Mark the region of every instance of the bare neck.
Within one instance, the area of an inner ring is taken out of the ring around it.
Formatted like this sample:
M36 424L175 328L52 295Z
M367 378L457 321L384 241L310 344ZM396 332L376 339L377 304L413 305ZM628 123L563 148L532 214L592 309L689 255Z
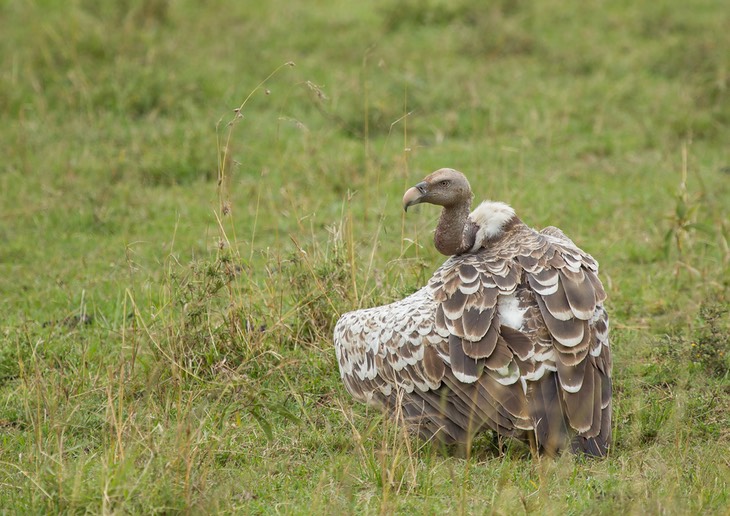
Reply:
M434 236L434 243L437 250L442 254L449 256L462 253L464 245L463 238L464 230L469 214L470 202L466 202L455 206L444 207L437 225Z

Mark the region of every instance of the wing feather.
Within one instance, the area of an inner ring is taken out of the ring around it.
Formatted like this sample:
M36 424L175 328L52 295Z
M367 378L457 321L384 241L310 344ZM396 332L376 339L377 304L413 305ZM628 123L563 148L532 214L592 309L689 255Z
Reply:
M445 373L445 364L438 354L434 347L430 346L425 346L423 365L425 375L432 384L438 385L441 381Z
M482 339L490 328L495 309L494 307L482 310L478 307L472 306L462 312L461 316L464 330L464 338L471 342L476 342Z
M456 378L465 383L473 383L478 379L480 372L480 363L478 359L475 359L465 354L462 343L462 339L451 333L449 340L449 355L451 368Z
M494 351L499 335L498 324L491 324L485 333L483 337L476 341L462 340L462 344L465 354L476 359L489 357Z
M546 451L548 455L555 455L560 449L564 448L569 439L569 435L561 398L561 392L555 375L549 375L531 383L528 393L530 401L529 405L531 417L535 424L534 433L538 447Z
M508 367L513 360L514 355L504 338L500 335L497 339L496 347L489 357L484 359L484 364L489 370L496 371L503 370Z

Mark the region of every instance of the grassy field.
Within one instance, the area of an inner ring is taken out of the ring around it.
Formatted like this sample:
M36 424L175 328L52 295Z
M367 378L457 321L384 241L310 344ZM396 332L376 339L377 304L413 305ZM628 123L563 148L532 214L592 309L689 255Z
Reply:
M0 503L0 513L123 513L728 514L730 502L730 10L715 0L636 2L489 1L255 2L2 0L0 4ZM494 450L489 438L477 443L469 460L444 456L365 407L354 403L340 384L330 331L340 312L390 301L418 289L442 260L430 241L438 210L425 207L404 216L399 202L404 189L444 165L465 171L478 198L507 201L530 226L557 225L599 260L609 298L614 356L614 447L606 460L542 459L517 446Z

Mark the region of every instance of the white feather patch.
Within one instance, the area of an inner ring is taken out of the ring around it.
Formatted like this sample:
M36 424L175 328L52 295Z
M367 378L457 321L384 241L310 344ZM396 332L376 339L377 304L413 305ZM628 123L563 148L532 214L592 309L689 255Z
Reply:
M591 347L590 354L592 356L597 357L601 354L602 346L601 342L600 341L596 341L596 345L592 348Z
M454 370L452 371L455 377L461 382L469 384L473 383L477 381L478 377L461 373L461 372Z
M481 247L484 242L501 234L505 224L515 216L515 210L508 205L502 202L484 201L469 215L470 219L479 227L475 241L475 248Z
M543 376L548 369L545 364L540 364L534 371L526 374L523 378L529 381L536 381L543 377Z
M582 386L583 385L579 385L573 386L567 385L560 381L560 384L563 389L567 392L571 393L575 393L579 392ZM558 377L560 379L559 374Z
M535 353L534 358L534 362L544 362L554 364L556 359L554 348L550 347L551 348L542 348L542 351Z
M517 365L513 360L504 368L502 368L493 373L490 371L491 374L495 379L497 381L503 385L510 385L516 383L520 378L520 373L519 369Z
M581 331L579 335L573 338L568 338L558 337L554 335L552 336L564 346L569 347L573 347L579 344L583 341L584 335L584 331Z
M497 308L500 323L504 325L517 330L521 329L524 321L524 314L527 308L521 309L519 306L519 301L516 295L514 293L506 296L500 296Z

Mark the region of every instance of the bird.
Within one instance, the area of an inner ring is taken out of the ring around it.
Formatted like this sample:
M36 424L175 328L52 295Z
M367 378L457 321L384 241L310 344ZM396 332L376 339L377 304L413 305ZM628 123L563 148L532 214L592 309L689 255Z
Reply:
M513 439L525 443L537 455L557 456L564 451L598 457L606 456L610 448L612 429L612 361L609 337L609 317L604 305L606 293L598 275L598 262L553 225L538 231L526 225L506 202L483 201L471 212L473 193L464 173L445 167L432 173L404 193L403 210L423 202L443 208L434 233L434 246L448 258L434 273L427 284L409 296L386 305L360 309L343 314L335 325L333 339L340 375L347 391L357 400L376 407L405 422L414 433L446 445L469 446L478 434L490 431L499 440Z

